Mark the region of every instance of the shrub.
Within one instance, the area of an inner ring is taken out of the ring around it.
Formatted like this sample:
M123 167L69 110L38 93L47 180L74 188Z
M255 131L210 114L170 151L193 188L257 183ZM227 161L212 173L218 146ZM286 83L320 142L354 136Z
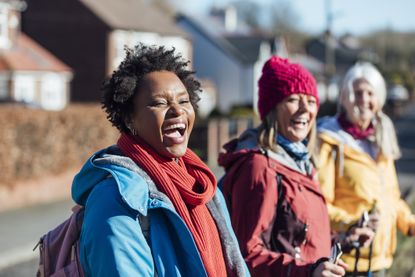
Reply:
M109 122L98 104L79 105L72 105L61 111L48 111L28 108L15 105L0 105L0 153L1 183L11 185L16 182L36 178L50 174L57 174L81 165L94 151L115 143L119 133Z

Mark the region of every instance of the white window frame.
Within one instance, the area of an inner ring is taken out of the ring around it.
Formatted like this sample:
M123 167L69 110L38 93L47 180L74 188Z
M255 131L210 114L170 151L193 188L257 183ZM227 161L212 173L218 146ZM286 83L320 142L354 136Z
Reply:
M124 48L127 43L128 39L128 33L122 30L118 30L113 32L113 36L114 52L114 56L111 64L113 68L111 69L114 69L118 67L118 66L124 58L125 57L125 53Z
M125 57L125 52L124 50L125 46L132 48L139 43L150 45L159 45L161 41L161 37L157 33L145 32L141 32L121 30L117 30L112 33L112 38L114 46L114 56L112 62L111 60L112 69L111 71L119 66L119 65Z
M35 90L36 82L36 78L34 75L28 74L17 74L19 75L15 75L13 80L14 82L14 99L19 102L30 103L35 103L36 99Z
M189 41L181 37L175 36L163 36L160 41L160 45L164 45L167 49L171 49L173 46L175 49L175 53L177 54L181 54L182 58L186 60L192 60L191 57L192 53L191 52L191 46Z
M66 86L66 81L64 77L59 74L55 73L46 73L40 78L41 82L40 89L40 104L42 108L50 110L60 110L64 108L67 103Z
M0 99L5 99L9 98L9 75L7 74L0 74Z

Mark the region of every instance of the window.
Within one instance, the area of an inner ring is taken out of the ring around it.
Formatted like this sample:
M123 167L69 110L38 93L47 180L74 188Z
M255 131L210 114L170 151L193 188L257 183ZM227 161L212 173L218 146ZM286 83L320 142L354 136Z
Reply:
M161 39L159 43L169 49L173 47L175 48L175 52L181 54L184 59L189 60L191 59L191 47L190 42L185 39L184 39L180 37L166 36Z
M0 99L7 99L9 96L8 88L9 90L8 81L8 76L6 75L0 75Z
M44 75L41 79L41 95L40 99L41 103L40 103L42 108L50 110L59 110L63 109L66 105L67 100L66 91L66 81L63 77L58 74L54 73L49 73Z
M124 58L125 54L124 47L127 43L128 36L126 31L118 31L120 30L113 32L114 50L115 48L114 55L114 59L113 57L112 66L114 70L121 62Z
M136 44L141 43L149 45L159 45L160 43L160 37L159 35L155 33L145 32L132 32L130 38L129 45L130 47Z
M151 45L158 45L160 42L160 38L157 34L153 33L138 32L118 30L113 33L113 40L115 49L114 53L114 57L112 63L113 69L117 68L123 59L124 59L125 55L124 47L126 46L131 48L140 43Z
M28 103L33 103L35 100L35 80L34 76L28 75L16 75L14 79L14 97L16 101L18 101Z

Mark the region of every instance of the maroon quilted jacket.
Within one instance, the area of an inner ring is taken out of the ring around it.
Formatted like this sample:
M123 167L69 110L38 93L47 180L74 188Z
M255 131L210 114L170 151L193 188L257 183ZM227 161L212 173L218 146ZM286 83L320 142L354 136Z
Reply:
M232 225L235 231L243 255L253 276L311 276L311 265L320 258L329 256L331 243L329 221L326 205L318 184L316 181L284 163L276 153L272 152L272 156L256 147L240 149L239 141L235 140L225 145L226 153L220 153L219 164L225 168L226 174L222 181L222 188L231 216ZM280 182L276 181L279 174Z

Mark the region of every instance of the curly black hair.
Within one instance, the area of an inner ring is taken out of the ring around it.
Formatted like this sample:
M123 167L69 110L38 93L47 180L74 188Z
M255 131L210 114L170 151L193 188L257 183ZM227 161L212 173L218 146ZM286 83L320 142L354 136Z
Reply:
M169 71L177 75L186 88L190 97L190 101L194 108L197 108L197 103L200 99L198 93L201 91L200 84L193 76L195 72L187 69L189 62L184 60L181 55L175 54L175 47L169 50L162 46L149 46L142 44L138 44L133 49L125 47L126 56L117 69L113 72L112 76L106 79L103 84L102 89L103 94L102 105L103 110L107 113L107 118L116 128L122 132L127 132L129 131L124 121L132 114L134 106L133 101L134 96L137 92L137 87L146 74L157 71Z

